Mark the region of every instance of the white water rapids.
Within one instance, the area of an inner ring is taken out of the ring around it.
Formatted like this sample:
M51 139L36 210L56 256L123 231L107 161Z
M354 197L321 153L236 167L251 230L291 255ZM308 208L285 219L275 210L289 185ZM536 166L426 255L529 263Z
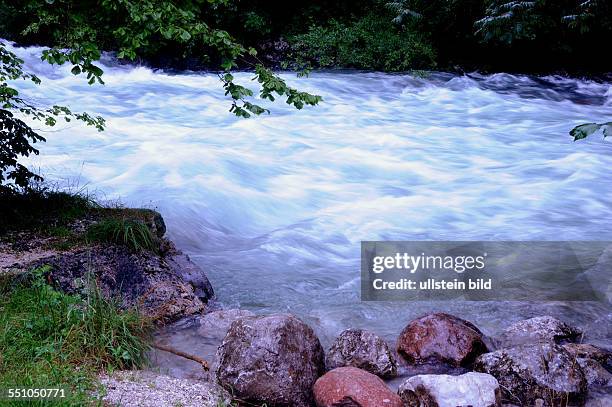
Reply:
M612 83L554 77L533 77L505 74L460 76L434 72L422 79L407 74L357 73L314 73L307 79L298 79L292 74L281 75L291 84L325 98L320 106L297 111L281 102L269 105L272 114L245 120L228 113L229 103L215 74L193 72L176 74L107 62L103 65L105 86L90 86L70 73L68 67L53 67L40 61L41 48L10 46L43 81L40 87L24 81L15 83L24 97L43 105L59 104L105 117L109 127L101 133L74 123L40 130L48 142L39 146L42 154L29 162L50 179L78 181L98 193L99 198L118 199L125 205L157 208L167 221L169 237L205 270L223 306L247 308L257 313L294 312L313 326L326 345L344 327L367 327L392 341L409 319L432 310L443 310L471 320L488 334L495 334L515 320L548 313L588 329L590 336L609 345L611 312L609 303L476 303L454 302L412 303L360 302L359 268L360 240L612 240L612 144L596 136L574 144L567 132L578 123L609 121L612 117ZM250 83L251 73L236 74L243 83Z

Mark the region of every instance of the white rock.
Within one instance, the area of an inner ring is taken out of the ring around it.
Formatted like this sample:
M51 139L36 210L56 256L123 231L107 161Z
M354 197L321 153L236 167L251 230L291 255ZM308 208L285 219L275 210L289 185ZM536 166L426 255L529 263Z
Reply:
M429 406L448 407L482 407L501 406L501 397L499 385L496 379L489 374L470 372L459 376L443 375L419 375L411 377L400 385L398 392L407 407Z

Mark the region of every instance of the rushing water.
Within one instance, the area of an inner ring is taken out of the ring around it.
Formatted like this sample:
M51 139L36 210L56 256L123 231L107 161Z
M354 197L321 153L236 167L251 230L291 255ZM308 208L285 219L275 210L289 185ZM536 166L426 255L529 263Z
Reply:
M611 306L599 303L477 303L455 302L413 303L361 303L359 293L359 247L362 240L612 240L612 144L596 137L573 144L567 130L584 121L609 121L612 115L612 84L555 77L533 77L504 74L460 76L436 72L424 77L375 73L315 73L305 80L283 74L289 83L324 97L322 105L298 111L280 102L270 106L271 114L248 120L239 119L228 113L229 103L215 74L184 73L174 74L105 62L104 86L92 86L70 74L68 67L52 67L39 61L40 48L13 48L44 81L40 87L21 81L18 86L23 95L42 104L62 104L105 116L109 126L102 134L75 124L40 131L47 139L34 163L50 178L75 180L128 205L156 207L167 221L169 236L206 271L223 306L247 308L257 313L290 312L301 316L315 327L325 345L346 327L367 327L393 340L408 320L430 310L444 310L468 318L492 335L511 322L536 315L551 314L585 327L592 339L610 345ZM235 76L248 84L252 75L244 72Z

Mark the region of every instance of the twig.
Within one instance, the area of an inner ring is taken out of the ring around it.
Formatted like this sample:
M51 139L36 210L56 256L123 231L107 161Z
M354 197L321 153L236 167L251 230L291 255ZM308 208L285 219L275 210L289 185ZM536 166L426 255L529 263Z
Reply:
M209 366L207 361L197 356L186 353L175 349L168 346L156 343L152 343L152 347L159 350L171 353L178 356L194 361L198 363L202 366L204 370L209 371Z

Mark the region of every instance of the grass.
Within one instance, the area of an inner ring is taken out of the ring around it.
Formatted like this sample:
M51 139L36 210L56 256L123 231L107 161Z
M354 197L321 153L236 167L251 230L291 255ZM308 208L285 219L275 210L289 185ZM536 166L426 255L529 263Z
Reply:
M90 283L88 289L83 297L61 293L45 282L45 268L32 271L28 279L10 280L5 278L0 287L0 388L17 387L64 387L69 389L69 397L61 402L42 401L30 402L30 405L49 405L78 406L95 403L89 393L97 387L97 373L106 370L138 368L145 365L152 325L133 310L123 311L119 309L116 302L104 298L94 282ZM2 406L24 405L7 401L1 400Z
M19 194L14 193L0 194L0 238L8 242L19 242L19 232L29 232L41 237L51 237L49 246L58 250L66 250L79 245L95 243L109 243L127 246L131 251L147 251L158 252L158 239L147 225L154 218L154 212L147 209L135 209L119 207L104 207L95 202L90 196L83 192L62 192L42 187L37 190ZM78 220L85 220L90 224L84 232L72 225Z
M86 238L88 242L103 242L123 245L134 251L141 251L145 250L152 251L157 251L156 239L149 228L141 221L129 219L124 219L108 218L91 225L88 229Z
M30 230L39 230L49 233L58 232L70 222L83 216L98 205L88 195L81 193L76 194L43 189L22 194L0 194L0 235L9 231Z

